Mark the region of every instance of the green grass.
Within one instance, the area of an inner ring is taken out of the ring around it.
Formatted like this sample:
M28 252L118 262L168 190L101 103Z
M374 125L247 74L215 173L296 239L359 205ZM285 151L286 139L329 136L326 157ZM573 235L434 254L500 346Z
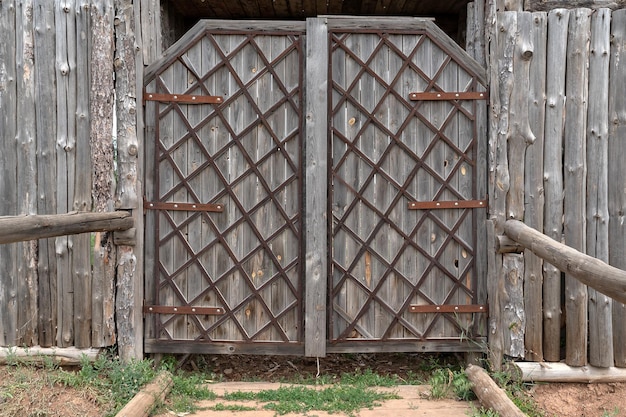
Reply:
M262 408L275 411L279 415L290 413L307 413L311 411L325 411L331 413L341 412L353 417L356 411L365 408L372 408L380 405L380 401L399 397L393 394L383 394L362 386L340 384L338 385L318 390L311 388L300 386L283 387L276 390L269 390L257 392L235 392L226 394L223 399L233 401L248 401L253 400L265 403Z

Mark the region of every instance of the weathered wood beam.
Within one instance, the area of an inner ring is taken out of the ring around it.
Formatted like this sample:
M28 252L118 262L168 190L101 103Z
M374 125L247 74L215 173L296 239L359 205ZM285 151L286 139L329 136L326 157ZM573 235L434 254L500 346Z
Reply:
M163 371L149 384L142 389L127 403L125 407L116 414L116 417L148 417L156 404L162 402L171 390L173 383L172 375L168 371Z
M130 212L124 211L102 213L74 212L65 214L45 215L7 216L0 217L0 244L9 243L60 236L78 234L87 232L110 231L126 230L133 227L134 222Z
M516 362L515 364L521 371L521 377L522 381L533 382L556 382L579 383L605 383L626 382L626 369L622 368L612 367L603 368L590 366L576 367L572 367L563 363L525 362Z
M496 411L498 415L510 417L527 417L524 413L510 400L505 391L500 388L483 368L475 365L469 365L465 371L471 383L472 388L482 405Z
M529 227L522 222L514 220L508 220L504 226L505 233L511 238L524 246L538 256L583 283L621 302L626 302L626 271L621 270L554 240L539 232Z
M525 10L530 11L547 11L559 8L573 9L580 8L587 8L594 9L607 8L615 10L625 8L626 6L626 0L525 0Z
M0 365L2 365L16 361L37 364L50 360L62 366L75 365L80 365L82 361L86 360L93 363L101 350L92 348L86 349L79 349L74 347L62 348L46 348L38 346L28 347L29 348L13 347L0 347Z

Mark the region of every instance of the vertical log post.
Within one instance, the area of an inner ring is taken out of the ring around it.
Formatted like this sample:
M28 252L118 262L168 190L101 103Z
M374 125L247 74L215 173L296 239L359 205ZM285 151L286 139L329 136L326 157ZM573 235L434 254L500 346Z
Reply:
M609 226L609 264L626 271L626 207L626 163L626 106L626 51L626 10L614 11L612 15L609 90L609 132L608 155L608 176L610 180L608 191ZM613 302L613 327L615 366L626 368L626 311L626 307L623 303Z
M113 80L113 58L114 45L113 22L113 0L98 0L91 3L91 28L92 38L91 61L91 92L90 113L92 114L90 143L93 172L92 181L92 195L95 212L109 212L113 210L114 175L113 118L114 85ZM93 287L92 300L93 305L92 318L92 346L97 347L110 346L116 343L114 315L116 248L113 243L113 232L94 232L94 238L92 276Z
M16 50L16 33L14 25L16 17L15 0L0 1L0 54L2 61L0 68L0 139L0 162L2 166L12 166L17 158L16 140L17 130L17 114L16 97L17 93L15 64ZM17 245L2 245L0 249L0 304L5 309L0 316L0 345L16 345L17 311ZM17 196L17 170L3 170L0 180L0 196ZM3 215L16 215L18 210L15 198L0 198L0 210Z
M562 238L563 196L562 149L563 137L563 112L565 101L565 66L561 64L566 61L566 50L569 19L569 11L564 9L556 9L548 13L547 55L548 59L546 71L546 113L545 117L544 172L544 233L554 240L560 242ZM550 361L560 361L561 305L561 271L549 263L543 262L543 323L544 345L543 351L544 359Z
M16 159L7 166L17 165L17 201L19 213L36 214L37 178L35 128L35 96L34 57L33 0L21 0L16 2L16 67L17 93L16 97L17 107L17 152ZM18 244L17 295L17 326L16 345L24 345L28 346L38 344L36 326L38 320L37 309L37 241L26 241Z
M136 38L136 12L132 0L115 0L115 24L116 52L114 63L116 77L118 166L120 179L115 199L115 208L133 210L136 230L142 230L143 216L140 206L141 184L138 178L138 162L139 150L137 116L137 61L141 43ZM119 245L117 257L117 280L116 313L118 333L118 345L120 358L125 361L143 356L143 338L141 306L143 298L143 264L141 260L141 246ZM135 239L142 239L139 235Z
M35 57L36 121L37 153L37 213L45 213L52 214L57 212L55 199L50 197L55 195L56 189L56 146L55 142L57 119L55 66L55 43L56 45L54 14L55 7L54 2L38 2L34 11L35 28L34 51ZM38 335L39 345L43 347L54 346L57 327L57 280L55 250L55 239L41 239L38 246Z
M605 262L609 261L608 170L608 118L610 29L611 13L609 9L598 9L591 18L591 34L589 76L589 96L587 118L587 130L586 157L587 167L586 190L587 197L586 218L586 253ZM612 302L611 298L588 287L589 305L589 363L594 366L609 367L614 365L612 338Z
M546 13L538 12L532 14L532 34L533 54L529 70L529 87L530 93L528 115L529 124L535 139L527 148L525 162L525 180L524 187L525 223L539 231L543 231L544 205L543 171L544 149L544 131L545 109L547 17ZM524 303L526 316L525 343L526 360L543 361L543 327L542 300L543 284L542 259L528 251L524 251L525 262L524 275Z
M567 48L566 107L564 146L564 238L567 245L582 252L585 252L585 230L586 172L585 149L587 104L588 90L588 61L589 55L590 9L575 9L570 16ZM582 366L587 364L587 339L588 299L586 286L574 278L566 274L565 287L566 327L566 363L571 366Z

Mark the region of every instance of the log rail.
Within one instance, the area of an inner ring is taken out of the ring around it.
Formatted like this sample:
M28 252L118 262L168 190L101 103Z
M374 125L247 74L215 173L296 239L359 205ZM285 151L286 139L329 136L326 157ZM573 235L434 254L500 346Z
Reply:
M134 221L130 212L126 211L116 211L114 212L95 213L87 212L71 212L66 214L42 215L4 216L0 217L0 244L19 242L59 236L78 234L87 232L122 231L131 229L134 225Z
M507 220L504 226L504 230L507 236L557 268L575 278L584 284L622 303L626 303L626 271L611 266L600 260L580 252L566 245L556 241L518 220Z

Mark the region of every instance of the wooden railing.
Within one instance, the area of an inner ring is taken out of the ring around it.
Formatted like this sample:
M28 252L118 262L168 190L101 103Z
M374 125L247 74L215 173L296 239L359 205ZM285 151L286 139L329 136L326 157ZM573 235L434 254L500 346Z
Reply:
M598 259L580 252L566 245L556 241L518 220L507 220L504 226L504 230L507 236L549 263L588 286L622 303L626 303L626 271L613 267Z
M44 215L4 216L0 217L0 244L11 243L60 236L78 234L87 232L110 231L122 231L131 229L135 224L130 212L126 211L116 211L114 212L95 213L89 212L71 212L66 214Z

